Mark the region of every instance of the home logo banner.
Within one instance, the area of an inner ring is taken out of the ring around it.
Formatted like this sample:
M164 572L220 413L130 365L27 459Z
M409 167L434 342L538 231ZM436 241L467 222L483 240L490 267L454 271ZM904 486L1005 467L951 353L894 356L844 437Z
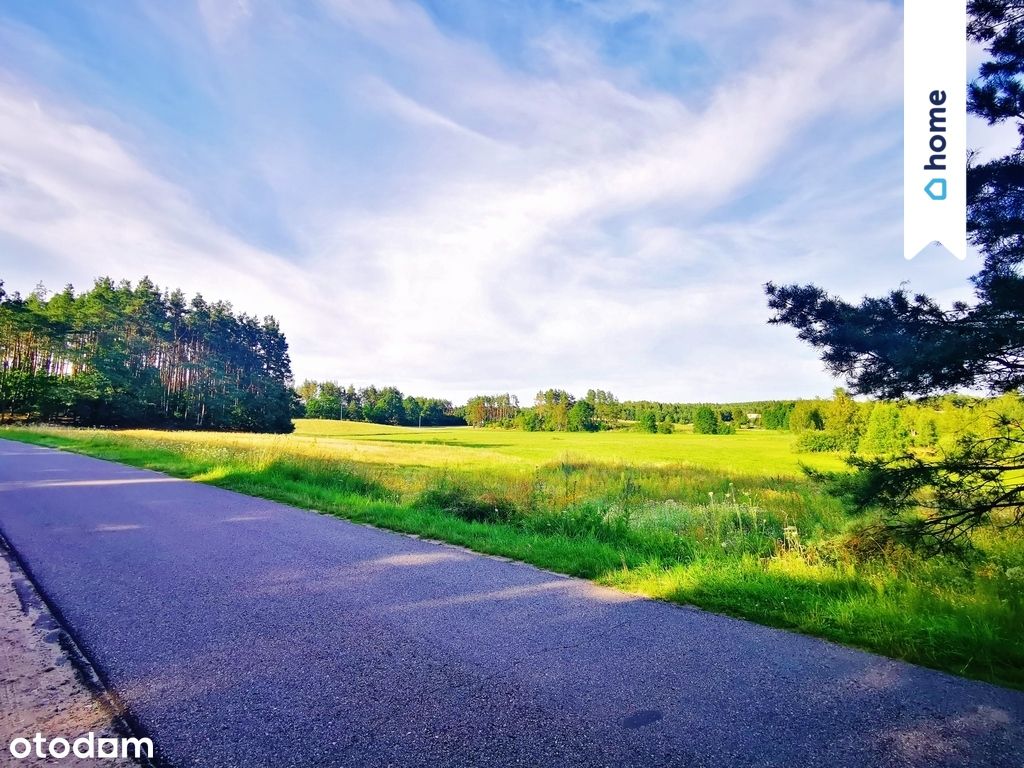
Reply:
M966 259L966 111L967 49L966 36L967 16L965 0L905 0L904 11L904 254L908 260L928 249L942 248L961 260Z

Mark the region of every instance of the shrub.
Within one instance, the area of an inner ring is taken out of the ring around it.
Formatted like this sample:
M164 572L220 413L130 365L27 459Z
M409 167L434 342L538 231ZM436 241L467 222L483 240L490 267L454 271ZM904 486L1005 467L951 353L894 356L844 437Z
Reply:
M719 421L718 416L714 410L707 406L699 406L694 414L693 421L694 433L699 434L717 434L719 430Z
M696 409L693 419L694 433L699 434L734 434L736 430L735 425L731 422L726 422L720 419L719 415L715 410L708 406L701 406Z
M583 432L596 431L597 425L595 418L595 409L593 404L585 400L581 400L576 402L569 410L567 417L567 429L571 432Z
M824 420L817 401L798 401L790 414L789 425L790 430L797 433L805 432L811 430L822 430L824 426Z
M794 403L780 403L769 405L763 412L761 422L764 429L780 430L789 428L790 415L795 405Z
M866 431L861 443L862 450L867 453L880 454L894 454L905 450L908 446L910 434L903 421L899 407L893 403L881 402L875 405L869 417Z
M824 452L840 452L850 450L848 439L838 432L830 430L822 431L807 431L802 433L796 442L795 449L799 452L819 453Z
M515 419L522 430L530 432L540 431L543 427L540 417L534 409L524 409Z
M639 422L639 428L641 432L654 433L657 431L657 414L653 411L645 411L640 415Z
M518 512L509 500L489 492L484 492L477 495L470 489L447 478L443 477L418 495L415 505L419 507L443 511L470 522L507 522L518 516Z

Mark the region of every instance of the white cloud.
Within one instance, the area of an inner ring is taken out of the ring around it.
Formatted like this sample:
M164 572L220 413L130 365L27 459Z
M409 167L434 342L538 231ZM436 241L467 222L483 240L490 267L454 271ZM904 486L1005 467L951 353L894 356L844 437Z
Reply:
M825 393L830 385L813 356L782 329L768 328L760 285L768 278L826 280L829 264L853 290L870 290L895 274L885 265L869 276L846 262L899 236L898 220L869 180L832 205L819 164L839 148L836 168L874 167L890 144L874 136L844 147L836 123L848 122L864 131L887 129L873 119L900 104L900 12L886 3L774 4L768 17L709 15L709 4L699 4L687 28L681 12L667 15L664 34L711 45L728 39L728 26L773 23L786 29L761 41L698 100L658 91L605 63L590 39L562 26L533 42L525 70L505 65L484 44L444 33L418 5L380 0L330 0L334 30L303 28L269 36L285 52L244 46L269 21L247 5L201 4L204 34L216 43L232 40L229 52L213 45L210 63L223 89L252 89L231 102L232 117L246 125L244 160L254 175L268 180L299 253L286 256L253 245L202 207L202 174L172 183L112 128L92 125L86 105L27 83L0 84L0 229L23 254L46 254L45 274L36 274L37 261L3 266L8 282L30 287L40 276L55 285L103 273L134 278L146 272L159 282L230 299L242 310L276 313L290 338L297 375L385 383L460 399L476 391L512 389L525 396L546 385L610 388L625 396L704 400ZM345 120L383 120L402 164L360 169L366 191L338 184L331 157L355 167L361 147L312 141L313 129L347 135ZM252 83L252 57L262 55L319 80L328 124L311 126L297 96L270 83ZM786 198L772 201L756 196L782 165ZM608 23L613 6L595 3L591 13ZM824 124L826 146L804 146ZM630 13L658 11L642 1Z
M373 4L372 21L347 2L345 16L391 51L410 55L427 80L438 80L437 70L457 65L465 72L445 94L432 94L431 114L459 114L460 126L487 125L489 115L512 115L499 123L528 125L490 159L469 145L467 162L446 165L434 182L386 212L355 211L340 219L325 250L355 251L386 267L389 315L379 330L385 339L389 328L424 329L460 349L479 350L496 343L503 351L492 388L526 365L538 375L572 377L586 359L607 362L607 349L612 345L630 366L655 372L671 364L668 350L653 360L641 340L674 328L681 343L707 349L707 324L717 310L736 323L761 324L766 316L757 281L740 290L716 291L722 250L737 239L711 244L699 217L744 190L812 120L831 110L856 113L898 100L898 84L874 89L873 102L863 81L875 84L899 61L899 30L891 27L897 16L880 6L814 19L777 43L756 68L736 75L715 93L706 109L696 113L664 95L624 93L596 68L569 68L576 79L549 82L501 72L428 25L419 10ZM653 223L625 243L604 243L594 224L609 218L635 215L651 205L669 207L678 224ZM423 358L411 353L404 339L385 345L397 366L403 360L428 369L439 354L430 344L422 348ZM655 289L630 286L648 270L661 271L680 265L689 266L688 275ZM474 357L442 352L441 359L454 358L450 370L462 371ZM647 388L669 398L672 388L652 381ZM722 360L730 351L713 348L703 359ZM675 251L700 240L700 250ZM592 242L578 242L580 232L590 232ZM734 381L717 387L737 392ZM597 285L587 284L589 275L601 276Z
M10 255L15 246L8 246L2 267L10 288L29 287L42 277L55 289L70 281L83 288L100 275L133 279L149 274L162 285L205 294L209 299L231 299L239 310L261 315L272 309L301 333L315 332L306 323L314 318L310 311L295 311L295 299L304 289L309 279L293 264L232 237L204 216L180 189L151 173L115 138L44 102L43 96L0 82L0 232L28 247L24 256ZM52 265L40 276L30 255L45 254ZM310 296L310 310L332 310L329 301Z

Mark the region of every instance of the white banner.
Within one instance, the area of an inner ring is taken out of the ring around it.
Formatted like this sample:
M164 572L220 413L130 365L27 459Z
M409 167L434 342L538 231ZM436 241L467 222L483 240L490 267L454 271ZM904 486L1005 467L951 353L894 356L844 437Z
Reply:
M943 248L961 260L966 258L966 83L967 77L966 0L904 0L904 256L910 260L925 250Z

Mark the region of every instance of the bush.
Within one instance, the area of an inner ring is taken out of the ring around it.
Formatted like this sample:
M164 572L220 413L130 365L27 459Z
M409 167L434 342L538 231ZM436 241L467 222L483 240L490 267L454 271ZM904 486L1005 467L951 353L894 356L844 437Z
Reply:
M800 433L811 430L824 430L824 420L817 401L798 401L791 412L789 420L789 427L792 432Z
M699 406L694 413L693 421L694 433L699 434L735 434L736 429L734 423L722 421L716 411L708 406Z
M543 427L540 417L534 409L524 409L516 418L519 427L525 431L530 432L540 431Z
M796 442L795 449L799 452L819 453L824 452L842 452L850 450L848 438L837 432L829 430L822 431L807 431L802 433Z
M879 402L872 408L865 433L861 443L861 448L865 453L874 454L894 454L902 452L908 447L910 434L903 421L899 407L895 404L886 402Z
M596 431L597 425L595 418L595 409L592 403L585 400L581 400L576 402L569 410L567 417L567 429L571 432L583 432Z
M693 421L694 433L699 434L717 434L719 430L719 421L718 416L713 409L707 406L699 406L694 414Z
M657 414L653 411L645 411L640 415L639 422L639 427L640 431L648 433L655 433L657 430Z
M789 428L790 416L795 404L793 403L776 403L767 407L763 412L761 422L764 429L781 430Z
M489 523L508 522L518 516L518 511L509 500L495 494L487 492L477 495L470 489L446 478L442 478L425 490L417 497L415 505L419 507L443 511L470 522L485 522Z

